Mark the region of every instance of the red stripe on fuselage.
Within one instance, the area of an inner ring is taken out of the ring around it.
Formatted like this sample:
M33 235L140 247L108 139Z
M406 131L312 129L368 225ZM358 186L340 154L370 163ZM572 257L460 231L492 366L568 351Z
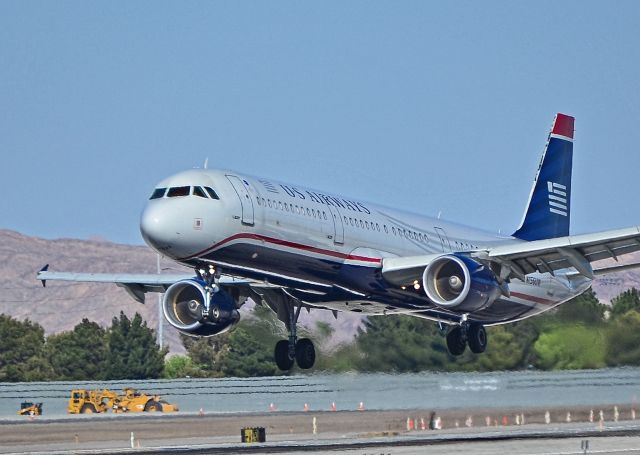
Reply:
M556 303L556 302L542 298L516 292L510 292L511 296L536 303L548 305Z
M195 258L212 251L226 244L238 239L249 239L267 242L273 244L301 250L330 256L341 259L381 264L381 258L373 258L346 254L335 251L324 249L302 244L256 234L248 233L239 233L225 239L204 250L190 256L178 259L179 260L186 260Z

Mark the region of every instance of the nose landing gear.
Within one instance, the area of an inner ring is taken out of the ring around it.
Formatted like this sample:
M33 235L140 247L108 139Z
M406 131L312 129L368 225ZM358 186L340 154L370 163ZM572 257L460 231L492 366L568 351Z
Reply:
M458 356L464 353L467 344L472 352L477 354L482 353L486 350L488 340L486 330L482 324L474 322L469 322L464 317L462 321L459 325L453 327L448 333L446 337L447 347L451 355Z

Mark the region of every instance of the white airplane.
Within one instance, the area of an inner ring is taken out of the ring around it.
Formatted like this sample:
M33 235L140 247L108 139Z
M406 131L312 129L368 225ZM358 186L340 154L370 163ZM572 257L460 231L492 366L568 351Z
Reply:
M311 340L297 338L296 325L302 307L376 315L407 314L450 326L445 342L451 354L460 356L468 345L473 353L482 353L487 345L486 326L516 321L544 312L588 290L595 275L640 266L635 264L593 270L591 262L607 258L615 258L640 249L640 227L635 227L583 235L569 236L571 182L574 118L557 113L536 175L521 226L508 237L300 186L219 169L187 170L159 182L141 214L140 230L147 244L159 253L195 270L195 275L136 275L53 272L46 265L36 277L44 282L54 280L115 283L125 288L136 301L144 302L145 292L164 292L162 307L167 321L181 332L196 336L212 336L226 331L239 321L238 307L249 297L270 307L287 327L290 338L277 342L274 357L279 368L287 371L296 362L301 369L312 368L316 351Z

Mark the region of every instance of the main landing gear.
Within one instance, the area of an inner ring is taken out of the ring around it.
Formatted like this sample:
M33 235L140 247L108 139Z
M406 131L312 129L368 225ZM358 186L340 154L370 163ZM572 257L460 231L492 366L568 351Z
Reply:
M295 363L302 369L308 369L312 368L315 362L315 348L312 341L307 338L297 339L297 322L302 306L298 301L297 305L289 300L285 305L288 318L284 320L289 332L288 340L282 340L278 341L275 347L275 360L277 365L280 370L286 371L291 369Z
M467 344L472 352L477 354L482 353L486 350L488 340L486 330L482 324L474 322L470 322L464 317L460 324L455 326L447 332L446 339L447 347L451 355L458 356L464 353Z

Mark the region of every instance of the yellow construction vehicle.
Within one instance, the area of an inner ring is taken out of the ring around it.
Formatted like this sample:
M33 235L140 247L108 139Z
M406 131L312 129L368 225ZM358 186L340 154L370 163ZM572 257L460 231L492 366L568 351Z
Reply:
M112 405L112 403L107 404L104 400L112 400L118 395L106 389L102 390L93 390L77 389L71 391L71 396L68 403L68 413L76 414L81 413L99 413L106 412Z
M163 400L157 395L149 395L139 392L135 389L131 388L124 388L124 395L119 395L113 406L114 412L173 412L178 411L178 407Z
M42 414L42 403L22 402L20 410L18 412L19 415L38 416Z
M173 412L178 411L178 407L163 400L157 395L149 395L139 392L132 388L126 388L122 395L107 389L99 390L88 390L80 389L72 391L68 406L68 413L100 413L105 412L109 409L116 413L135 412Z

